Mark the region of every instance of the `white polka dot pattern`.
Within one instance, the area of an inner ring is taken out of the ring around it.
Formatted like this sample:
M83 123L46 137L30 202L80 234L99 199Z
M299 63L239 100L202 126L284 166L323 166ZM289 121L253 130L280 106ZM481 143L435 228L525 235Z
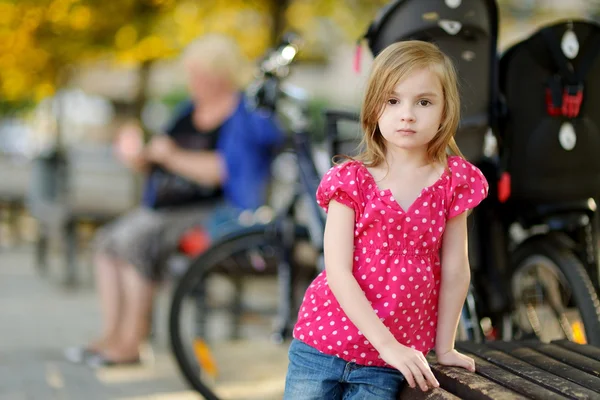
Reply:
M441 277L439 253L446 220L476 206L487 196L488 184L478 168L458 156L448 157L448 168L435 183L425 188L411 206L406 211L396 202L389 190L381 190L363 164L353 160L331 168L323 178L316 194L319 205L327 212L329 201L333 199L353 209L356 215L353 274L379 318L401 343L427 353L434 347L439 286ZM326 353L363 365L386 366L370 343L349 320L328 287L326 272L322 272L311 284L305 294L294 330L294 337Z

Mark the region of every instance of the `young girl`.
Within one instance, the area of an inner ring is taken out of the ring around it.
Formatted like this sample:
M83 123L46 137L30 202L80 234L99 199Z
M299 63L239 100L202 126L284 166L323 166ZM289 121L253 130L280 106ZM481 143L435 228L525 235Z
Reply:
M364 152L357 158L334 167L324 176L316 194L318 202L328 213L324 240L326 269L309 286L300 309L289 353L289 363L284 399L396 399L404 379L412 387L419 386L423 391L439 386L424 356L434 348L439 364L459 366L474 372L474 360L454 350L455 334L461 309L467 293L470 277L467 249L467 212L487 197L488 185L480 170L462 158L454 140L459 118L459 97L456 74L452 63L435 45L420 41L404 41L389 46L374 60L361 112ZM446 156L448 148L456 155Z

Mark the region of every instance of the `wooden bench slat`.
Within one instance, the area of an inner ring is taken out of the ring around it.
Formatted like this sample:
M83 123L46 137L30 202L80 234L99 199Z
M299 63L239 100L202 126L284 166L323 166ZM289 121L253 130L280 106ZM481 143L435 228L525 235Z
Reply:
M522 346L517 342L509 342L497 341L486 343L491 347L500 350L539 368L543 369L557 376L565 378L575 383L585 387L598 393L600 398L600 378L596 377L592 375L583 373L579 369L551 358L531 348Z
M527 398L495 382L489 380L484 377L468 371L462 368L442 366L434 362L434 357L430 356L428 358L430 362L431 368L439 383L441 388L460 398L474 400L513 400L527 399Z
M494 364L528 380L535 382L541 386L574 399L587 398L595 398L598 394L580 385L563 378L549 374L545 371L507 354L500 351L491 349L482 345L466 342L461 342L456 344L458 348L475 354Z
M566 349L555 344L550 344L534 341L524 341L523 344L564 363L572 366L580 370L600 378L600 362Z
M465 351L463 353L468 355L474 359L476 364L476 372L480 375L510 389L531 399L548 400L553 400L566 399L566 397L538 385L538 384L517 375L483 359L472 353Z
M460 400L460 398L452 394L441 388L430 389L428 392L424 392L418 388L412 388L406 384L403 389L399 395L398 399L401 400L407 399L414 400Z
M568 340L558 340L551 343L556 344L571 351L575 352L593 359L600 362L600 348L594 347L590 345L586 344L578 344Z

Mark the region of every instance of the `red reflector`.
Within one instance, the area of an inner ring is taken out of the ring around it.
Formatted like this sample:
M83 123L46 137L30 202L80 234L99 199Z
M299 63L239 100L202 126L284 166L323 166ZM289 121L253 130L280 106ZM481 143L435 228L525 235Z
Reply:
M201 227L192 228L183 234L179 242L179 249L185 254L191 257L198 256L208 248L210 244L210 237Z
M504 172L501 176L498 183L498 198L501 203L506 202L510 196L511 192L511 182L510 173Z

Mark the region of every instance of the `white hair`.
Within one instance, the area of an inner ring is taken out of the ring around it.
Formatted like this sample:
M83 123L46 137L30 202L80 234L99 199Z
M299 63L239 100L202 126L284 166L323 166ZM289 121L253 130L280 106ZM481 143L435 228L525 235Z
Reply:
M216 34L207 34L189 43L182 55L182 61L185 65L198 66L206 69L212 73L216 73L222 76L239 89L244 89L246 85L250 82L252 71L250 64L246 57L242 54L239 47L233 38L227 36Z

